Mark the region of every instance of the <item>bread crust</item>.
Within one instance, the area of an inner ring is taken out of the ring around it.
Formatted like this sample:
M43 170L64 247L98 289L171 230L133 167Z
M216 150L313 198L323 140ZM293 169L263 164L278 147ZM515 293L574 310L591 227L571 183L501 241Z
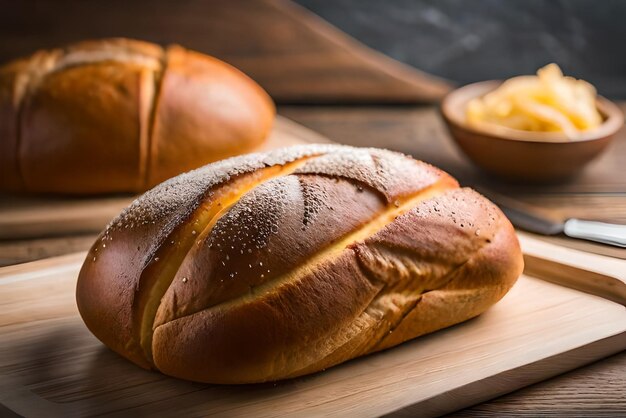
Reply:
M215 58L172 45L166 52L166 67L161 84L159 96L155 103L155 116L147 186L152 187L169 178L207 163L247 152L255 148L268 136L272 126L275 110L273 103L267 94L253 81L238 70ZM205 158L210 154L210 161Z
M278 380L315 372L362 355L378 351L479 315L501 298L515 282L523 267L521 252L512 225L494 205L471 189L462 189L450 176L435 168L402 155L386 151L338 146L303 147L231 159L171 180L146 194L104 232L89 254L79 277L77 296L80 312L91 331L111 348L143 367L155 368L169 375L201 382L237 384ZM198 208L219 204L225 191L235 190L258 170L277 165L291 168L273 177L251 177L256 186L243 194L204 227L186 248L179 264L162 249L170 239L179 240L185 227L199 222ZM172 274L158 277L163 292L154 294L155 285L139 281L156 254L165 254L159 262L172 267ZM138 295L149 295L157 308L152 312L138 305ZM148 334L137 329L136 312L153 325ZM178 202L154 216L152 205L170 200ZM177 191L173 196L164 196L165 190Z
M0 141L1 191L76 194L91 194L144 191L168 178L210 162L253 150L262 143L269 133L275 112L271 99L258 85L236 69L217 59L173 45L164 50L158 45L121 38L82 42L59 49L37 52L30 57L0 67Z

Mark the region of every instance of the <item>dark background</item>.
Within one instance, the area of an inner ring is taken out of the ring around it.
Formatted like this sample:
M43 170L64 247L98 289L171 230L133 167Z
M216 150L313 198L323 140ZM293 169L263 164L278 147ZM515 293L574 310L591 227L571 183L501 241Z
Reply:
M557 62L567 74L586 79L596 85L601 94L616 98L626 98L626 0L441 0L437 1L417 0L394 0L388 1L366 0L296 0L301 4L366 44L399 60L431 73L448 78L463 84L484 79L505 78L515 75L533 73L540 67L551 62Z

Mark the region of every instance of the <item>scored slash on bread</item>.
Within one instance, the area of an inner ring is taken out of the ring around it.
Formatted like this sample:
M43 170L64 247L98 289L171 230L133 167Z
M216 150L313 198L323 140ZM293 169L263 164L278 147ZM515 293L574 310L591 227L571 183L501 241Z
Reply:
M24 192L87 194L122 192L142 192L170 177L214 161L251 151L261 144L270 132L275 111L272 101L262 88L238 70L215 58L174 45L165 48L146 42L118 38L82 42L59 49L39 51L31 56L0 67L0 190Z
M429 165L390 151L331 145L297 146L262 154L252 154L215 163L172 179L144 194L107 227L90 251L79 276L77 295L79 310L89 329L109 347L139 365L184 379L217 383L246 383L276 380L311 373L474 317L500 299L516 281L523 264L520 249L511 224L494 205L472 190L461 188L451 176Z

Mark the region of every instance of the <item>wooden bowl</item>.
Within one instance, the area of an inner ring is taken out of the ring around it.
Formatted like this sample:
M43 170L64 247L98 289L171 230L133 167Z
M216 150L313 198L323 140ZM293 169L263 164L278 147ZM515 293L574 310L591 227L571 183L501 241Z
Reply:
M603 124L597 128L584 133L580 139L568 140L560 133L552 132L534 132L503 128L496 133L484 131L467 123L465 113L467 104L471 99L482 96L498 87L502 81L485 81L464 86L448 94L444 99L441 106L441 113L453 138L464 153L479 167L504 179L525 182L542 183L562 181L577 173L609 144L614 135L623 125L624 117L621 111L615 104L604 98L598 96L597 107L604 119Z

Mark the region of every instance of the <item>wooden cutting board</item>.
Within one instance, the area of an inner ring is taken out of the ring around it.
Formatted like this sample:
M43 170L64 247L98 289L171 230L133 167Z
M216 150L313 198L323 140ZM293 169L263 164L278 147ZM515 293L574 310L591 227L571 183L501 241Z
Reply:
M74 297L75 281L85 253L80 253L0 269L0 404L12 411L28 417L70 416L100 414L112 416L292 416L315 415L342 416L376 416L391 413L426 416L442 414L481 402L626 349L626 308L606 299L545 281L532 274L533 269L541 276L565 283L593 283L615 299L626 303L626 272L622 261L553 246L522 234L521 239L530 267L504 299L478 318L409 342L389 350L352 361L317 374L274 384L223 386L190 383L140 369L110 351L91 335L79 318Z
M36 197L12 196L0 194L0 240L11 240L37 237L56 236L99 232L114 217L135 199L135 195L123 195L79 198L73 197ZM293 145L311 143L330 143L328 139L284 117L277 116L273 129L267 141L259 150L268 150Z

